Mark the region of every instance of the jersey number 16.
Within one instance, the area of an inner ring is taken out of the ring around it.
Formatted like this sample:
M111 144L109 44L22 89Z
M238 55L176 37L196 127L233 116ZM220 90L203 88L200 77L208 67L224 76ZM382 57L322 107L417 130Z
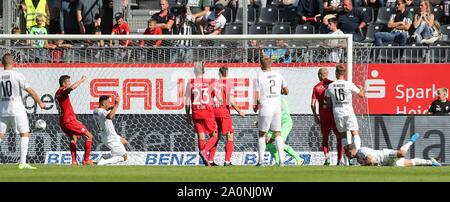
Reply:
M337 101L343 101L345 100L345 96L344 89L341 88L337 89L335 87L334 92L335 90L335 96Z

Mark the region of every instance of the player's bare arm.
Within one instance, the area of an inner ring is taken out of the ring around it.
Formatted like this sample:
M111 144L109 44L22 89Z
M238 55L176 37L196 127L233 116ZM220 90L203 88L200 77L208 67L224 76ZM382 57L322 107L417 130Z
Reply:
M190 114L190 109L191 111L190 107L191 101L190 96L191 92L190 90L189 83L186 87L185 96L185 104L186 118L186 122L189 124L193 123L192 122Z
M228 99L230 103L230 104L237 113L238 111L238 113L241 117L245 117L245 113L242 111L241 110L238 105L236 105L234 98L234 97L229 95L228 98Z
M260 101L259 96L260 98L260 93L258 92L254 93L256 94L255 97L256 97L255 104L253 107L254 112L256 113L258 110L260 106Z
M357 86L360 90L360 91L357 95L360 97L364 97L365 95L364 91L365 91L363 87L364 86L358 85Z
M87 78L86 76L82 76L81 79L74 83L68 87L67 86L66 91L70 91L74 90L80 86L86 79Z
M284 95L288 95L289 93L289 89L287 87L283 87L285 88L282 88L281 94Z
M115 98L114 103L115 103L111 110L107 115L106 118L111 120L114 119L116 113L119 105L120 99L118 96L116 97Z
M316 111L316 105L317 107L316 102L317 100L313 98L311 100L311 109L313 113L314 118L316 123L319 124L320 122L319 116L318 115Z
M45 108L45 103L42 102L42 101L36 92L33 88L29 87L30 88L26 88L25 91L30 94L34 101L38 104L41 109Z

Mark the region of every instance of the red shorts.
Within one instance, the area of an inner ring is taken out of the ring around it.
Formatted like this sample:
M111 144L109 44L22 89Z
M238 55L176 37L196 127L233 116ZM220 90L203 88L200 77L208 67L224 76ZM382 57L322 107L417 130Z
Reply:
M61 122L60 121L60 126L62 130L66 135L70 137L75 136L80 136L84 135L88 131L87 127L77 120L69 120L71 121Z
M197 133L212 134L212 133L217 131L217 126L215 121L214 118L209 118L207 119L193 119L193 121L196 134Z
M323 136L328 136L330 133L332 129L335 135L339 134L338 130L335 123L334 118L332 113L320 113L320 123L321 131Z
M230 132L230 133L234 133L234 130L232 120L229 116L229 118L216 117L215 120L216 121L219 133L226 135Z

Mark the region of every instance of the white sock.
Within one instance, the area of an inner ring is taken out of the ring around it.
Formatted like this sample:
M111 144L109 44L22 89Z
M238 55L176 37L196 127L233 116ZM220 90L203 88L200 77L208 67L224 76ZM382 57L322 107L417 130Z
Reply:
M257 162L261 165L264 165L264 155L266 147L266 139L263 135L263 137L259 137L258 142L258 146L259 162Z
M277 149L280 160L280 164L284 164L285 159L284 144L283 140L281 136L279 136L275 138L276 144Z
M351 133L347 131L346 133L346 137L347 143L346 145L352 144L352 137Z
M99 165L114 164L124 161L124 158L121 156L115 156L111 158L105 160L100 163L97 164Z
M355 135L354 137L353 135L353 142L355 145L357 151L361 146L361 140L359 135Z
M432 165L432 161L430 160L421 159L415 158L416 159L411 159L412 165L415 166L428 165Z
M400 148L400 150L403 150L408 151L410 147L413 143L412 141L408 141L407 143Z
M21 141L20 145L21 143L20 154L20 164L26 164L26 158L28 150L29 138L30 137L21 137Z

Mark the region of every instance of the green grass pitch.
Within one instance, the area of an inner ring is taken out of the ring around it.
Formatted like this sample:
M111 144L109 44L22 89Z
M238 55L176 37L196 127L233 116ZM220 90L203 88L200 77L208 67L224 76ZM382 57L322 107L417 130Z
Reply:
M87 167L79 166L77 167L36 164L37 170L19 170L15 164L0 165L0 181L24 181L40 182L57 181L108 182L112 181L121 182L136 182L140 181L155 182L237 182L254 182L258 181L269 182L273 181L282 182L402 182L443 181L450 182L450 167L415 167L411 168L391 167L345 167L331 166L327 167L319 166L311 166L297 167L293 166L285 167L255 167L251 166L215 167L210 168L197 166L105 166Z

